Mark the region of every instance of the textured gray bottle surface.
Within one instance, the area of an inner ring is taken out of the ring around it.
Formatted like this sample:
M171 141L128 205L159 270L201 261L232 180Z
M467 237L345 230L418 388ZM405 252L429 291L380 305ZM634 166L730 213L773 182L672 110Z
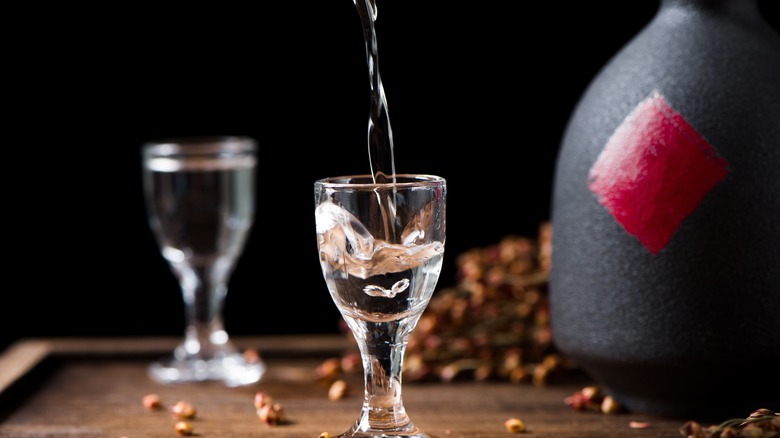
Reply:
M780 36L750 12L750 2L741 2L729 12L727 2L676 2L663 3L656 18L617 54L592 82L572 115L563 138L556 169L552 207L554 245L551 284L552 325L556 345L634 409L682 416L701 411L746 415L760 403L775 404L768 408L780 409L780 379L769 378L780 368ZM691 213L683 219L667 244L655 255L617 221L588 188L589 173L609 139L630 112L653 92L658 90L669 104L728 161L728 175L711 189Z

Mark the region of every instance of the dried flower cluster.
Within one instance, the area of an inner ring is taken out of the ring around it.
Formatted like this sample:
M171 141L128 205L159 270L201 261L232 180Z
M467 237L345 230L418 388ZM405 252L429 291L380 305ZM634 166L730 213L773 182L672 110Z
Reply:
M502 380L514 382L532 382L539 385L546 384L555 373L571 366L556 350L552 342L548 297L548 281L551 262L551 248L552 228L548 222L540 226L538 239L514 236L507 236L497 244L464 252L456 260L459 280L455 286L443 289L435 294L410 337L405 356L404 379L410 381L471 379L476 380Z
M738 418L727 420L719 424L706 427L695 421L689 421L683 424L679 430L680 434L689 438L765 438L780 437L780 413L776 413L769 409L762 408L754 411L746 418Z

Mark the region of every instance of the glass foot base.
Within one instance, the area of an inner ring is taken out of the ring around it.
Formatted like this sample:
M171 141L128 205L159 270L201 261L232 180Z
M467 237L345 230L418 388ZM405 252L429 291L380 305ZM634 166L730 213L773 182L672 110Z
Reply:
M246 362L241 354L234 354L223 357L206 359L190 358L183 360L173 358L173 357L162 359L149 365L148 374L151 379L163 384L174 384L194 382L221 381L227 386L232 387L247 385L258 382L265 372L266 366L262 361L250 363Z
M407 434L377 433L355 432L349 431L339 435L334 436L334 438L438 438L435 436L424 433Z
M436 437L422 432L416 427L410 423L406 426L397 428L383 429L354 426L347 431L339 435L337 435L333 438L438 438Z

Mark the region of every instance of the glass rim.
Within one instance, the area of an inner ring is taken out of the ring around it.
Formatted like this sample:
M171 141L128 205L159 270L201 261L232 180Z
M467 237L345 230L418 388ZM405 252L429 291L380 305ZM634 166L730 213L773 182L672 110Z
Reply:
M257 152L257 141L250 137L238 135L215 135L211 136L191 136L171 137L162 139L146 141L142 146L145 155L157 157L163 157L197 155L219 154L224 153L238 154L253 153Z
M365 188L390 187L400 187L441 186L446 185L446 181L443 177L431 174L412 173L395 174L395 178L406 178L407 180L400 182L386 182L374 183L372 174L359 174L336 176L321 178L315 181L315 185L331 188L350 188L354 189ZM352 180L367 180L367 182L356 182Z

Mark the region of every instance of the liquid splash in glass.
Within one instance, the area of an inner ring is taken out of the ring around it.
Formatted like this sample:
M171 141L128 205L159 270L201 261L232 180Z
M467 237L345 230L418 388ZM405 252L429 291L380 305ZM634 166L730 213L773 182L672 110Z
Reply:
M436 203L441 202L437 199L421 208L407 222L400 233L400 241L396 243L374 237L369 229L353 214L344 207L329 201L323 201L314 209L321 265L335 302L342 312L355 318L370 321L393 321L419 314L427 303L433 291L431 285L436 283L441 267L444 250L444 241L432 240L428 233L439 219L434 217Z

